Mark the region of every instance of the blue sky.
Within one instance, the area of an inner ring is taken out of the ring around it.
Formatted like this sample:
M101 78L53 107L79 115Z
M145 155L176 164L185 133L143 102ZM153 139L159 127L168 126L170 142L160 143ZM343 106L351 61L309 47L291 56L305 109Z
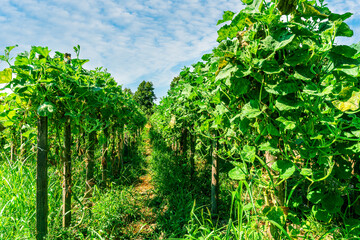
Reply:
M222 17L223 11L229 10L237 12L243 7L240 0L130 0L29 0L0 0L1 5L0 10L0 54L6 46L19 45L13 54L29 50L31 46L48 46L53 52L57 51L73 53L73 46L79 44L81 48L80 57L90 59L85 67L89 69L102 66L106 68L123 87L129 87L134 91L142 80L150 81L154 83L156 95L160 98L165 95L173 78L179 73L182 68L198 61L204 53L208 52L217 45L216 40L218 27L215 23ZM338 13L351 12L359 12L360 0L325 0L331 10ZM360 14L356 13L348 22L355 33L353 38L338 40L343 44L349 44L360 41ZM6 67L1 63L0 68Z

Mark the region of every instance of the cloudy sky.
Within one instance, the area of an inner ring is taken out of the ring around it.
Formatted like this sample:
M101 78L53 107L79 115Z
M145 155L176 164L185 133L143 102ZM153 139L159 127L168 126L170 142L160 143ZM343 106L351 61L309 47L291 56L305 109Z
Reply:
M19 45L13 54L29 50L31 46L47 46L54 51L73 53L73 46L80 44L81 48L80 57L91 60L85 67L89 69L102 66L106 68L123 87L130 87L134 92L142 80L150 81L154 83L156 95L160 98L166 94L171 81L180 71L183 67L199 61L202 55L217 45L216 41L218 27L216 23L222 16L223 11L230 10L236 12L243 8L241 0L98 0L0 0L0 54L6 46ZM359 12L360 0L326 0L331 10L338 13L351 12ZM356 13L348 22L356 34L350 39L340 39L341 43L349 44L360 41L360 14ZM6 66L0 63L0 69Z

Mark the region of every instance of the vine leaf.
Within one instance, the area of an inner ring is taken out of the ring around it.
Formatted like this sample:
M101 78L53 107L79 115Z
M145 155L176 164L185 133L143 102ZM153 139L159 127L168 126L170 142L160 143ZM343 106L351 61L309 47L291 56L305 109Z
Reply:
M332 102L334 106L338 109L343 112L350 110L354 111L358 109L359 109L360 96L360 92L355 92L355 90L352 94L352 96L346 101L344 101L336 100Z
M232 20L232 19L235 14L234 12L230 11L225 11L223 15L223 19L218 21L217 24L218 25L225 22Z
M239 180L239 181L247 179L246 178L246 176L248 173L246 164L242 163L234 162L232 162L235 166L236 167L231 170L230 170L228 174L231 179L235 180Z
M256 148L253 146L245 145L243 148L243 149L240 154L240 155L242 159L243 160L249 162L254 162L256 153Z
M294 174L296 169L294 165L291 161L283 160L278 160L274 162L274 164L270 167L274 170L279 172L280 174L280 178L284 179L288 179L289 178Z
M0 84L5 83L7 83L11 81L12 79L12 69L10 68L5 68L4 70L0 72Z

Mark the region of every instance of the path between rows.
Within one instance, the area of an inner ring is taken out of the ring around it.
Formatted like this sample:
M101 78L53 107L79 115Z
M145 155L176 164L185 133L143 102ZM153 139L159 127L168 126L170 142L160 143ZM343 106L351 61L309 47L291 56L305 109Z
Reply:
M138 240L147 239L154 239L156 227L156 209L153 207L151 205L152 200L156 197L154 191L154 187L152 183L151 173L148 170L145 175L142 175L139 179L138 183L135 184L134 189L134 198L136 205L140 207L140 214L142 217L140 221L133 222L130 226L134 234L136 234ZM152 151L152 147L149 139L145 139L145 147L144 154L146 157L147 164L149 165L150 160ZM151 128L148 124L145 128ZM157 239L162 239L161 237L157 237Z

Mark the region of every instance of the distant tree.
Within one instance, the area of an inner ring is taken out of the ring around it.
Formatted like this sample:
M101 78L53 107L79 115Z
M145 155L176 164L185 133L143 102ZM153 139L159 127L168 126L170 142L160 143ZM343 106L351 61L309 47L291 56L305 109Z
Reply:
M170 85L170 89L174 89L172 88L175 87L179 81L181 77L179 76L175 77L174 77Z
M153 111L154 102L156 98L154 91L153 83L151 82L142 81L138 87L137 91L134 94L134 100L140 105L144 112L150 115L154 112Z
M131 90L130 88L124 88L123 92L124 91L126 93L131 94L129 95L134 96L134 94Z

